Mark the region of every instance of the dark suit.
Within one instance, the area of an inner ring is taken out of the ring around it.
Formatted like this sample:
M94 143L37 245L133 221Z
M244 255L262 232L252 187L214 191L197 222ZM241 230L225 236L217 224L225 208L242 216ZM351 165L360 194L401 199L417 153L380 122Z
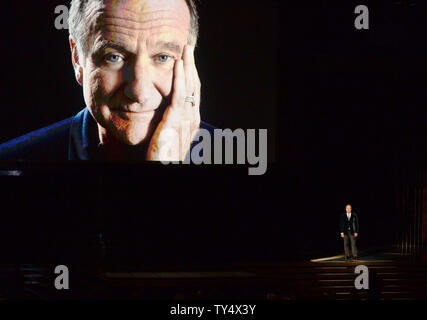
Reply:
M343 213L340 218L340 233L344 233L344 246L345 256L348 257L350 256L348 245L349 239L351 242L351 249L353 257L357 257L357 250L355 233L359 233L359 226L358 217L356 213L352 212L349 220L347 216L347 213Z
M77 115L35 131L31 132L2 144L0 144L0 160L30 160L47 161L80 160L105 160L105 158L99 144L98 130L96 122L87 108L83 108ZM202 121L199 127L205 129L213 136L214 127ZM191 148L197 145L198 141L194 141Z

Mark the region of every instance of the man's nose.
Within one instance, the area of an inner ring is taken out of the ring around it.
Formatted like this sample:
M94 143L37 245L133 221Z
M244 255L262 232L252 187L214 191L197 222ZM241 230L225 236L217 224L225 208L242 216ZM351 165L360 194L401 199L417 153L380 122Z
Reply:
M154 88L152 80L152 76L151 71L147 63L141 60L129 67L129 68L124 75L126 83L125 90L125 95L130 99L138 103L143 104L147 101L152 92Z

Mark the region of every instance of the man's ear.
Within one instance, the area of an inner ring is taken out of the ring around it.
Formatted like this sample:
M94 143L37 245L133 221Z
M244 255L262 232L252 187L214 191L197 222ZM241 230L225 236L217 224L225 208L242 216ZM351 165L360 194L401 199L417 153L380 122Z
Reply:
M72 60L73 67L75 72L75 76L78 83L82 86L83 86L83 69L82 65L84 57L79 57L79 55L75 41L73 40L71 36L69 38Z

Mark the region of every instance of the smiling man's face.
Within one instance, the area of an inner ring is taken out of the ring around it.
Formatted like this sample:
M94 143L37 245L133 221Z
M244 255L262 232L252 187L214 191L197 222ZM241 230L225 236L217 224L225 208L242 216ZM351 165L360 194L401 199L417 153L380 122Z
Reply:
M83 86L85 102L98 124L101 141L112 138L129 145L135 145L145 142L155 128L155 115L161 113L164 105L170 100L175 59L180 59L189 35L190 13L185 0L105 0L105 7L93 23L92 35L93 43L89 43L88 53L84 58L75 56L77 51L73 50L74 65L79 83Z

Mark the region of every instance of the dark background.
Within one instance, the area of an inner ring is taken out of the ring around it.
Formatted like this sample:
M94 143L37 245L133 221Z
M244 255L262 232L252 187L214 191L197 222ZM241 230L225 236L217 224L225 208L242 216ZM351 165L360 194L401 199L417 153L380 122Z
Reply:
M370 10L370 30L354 29L354 9L359 2L324 1L281 4L279 13L278 1L203 1L200 6L201 36L197 52L200 75L203 81L203 118L218 127L268 128L276 160L262 177L248 176L246 167L218 167L182 168L158 166L53 165L20 166L28 176L1 178L4 222L0 233L8 249L2 258L30 261L48 255L60 260L69 255L82 261L104 245L107 258L119 265L138 259L146 263L169 265L194 262L213 264L234 261L262 261L317 258L342 253L342 242L338 233L338 218L348 202L359 216L361 227L359 245L361 249L393 245L402 229L400 206L404 187L411 188L408 176L424 168L425 159L426 12L419 1L364 1ZM15 24L6 35L4 58L8 61L3 81L2 99L4 108L0 135L5 140L77 113L84 100L74 78L69 57L66 30L58 31L53 28L55 2L48 6L30 2L28 11L14 6ZM101 245L98 237L101 232L103 239Z
M291 77L286 79L285 91L289 96L282 98L282 105L292 105L284 113L286 138L280 142L289 147L293 156L287 157L289 169L285 169L289 174L297 176L300 184L301 205L296 218L292 219L293 225L306 226L305 231L291 236L302 250L315 254L322 250L329 253L340 252L341 242L334 238L336 215L343 211L346 203L352 203L354 212L359 214L361 227L359 245L363 249L393 244L407 225L401 223L402 208L399 202L406 198L402 189L413 190L409 180L425 168L426 143L425 126L426 122L425 101L426 44L424 37L426 10L419 1L367 1L363 3L370 9L370 30L356 30L353 25L355 8L358 2L319 1L316 5L295 4L285 7L281 19L288 42L293 44L289 51L287 45L282 45L281 49L286 52L283 66ZM284 148L280 148L280 159Z

